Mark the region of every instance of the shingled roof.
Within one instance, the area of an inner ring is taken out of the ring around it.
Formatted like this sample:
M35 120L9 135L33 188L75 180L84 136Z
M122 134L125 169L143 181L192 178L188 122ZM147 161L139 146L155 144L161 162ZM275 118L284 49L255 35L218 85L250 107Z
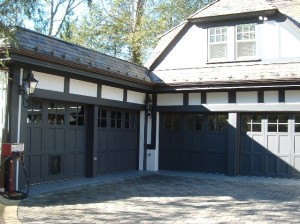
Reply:
M148 71L145 67L123 60L109 56L99 52L92 50L67 42L51 37L29 30L24 28L16 27L13 31L18 48L11 44L8 45L9 51L17 54L24 55L34 58L40 59L81 69L112 76L122 79L130 80L131 81L151 84L151 80L148 75Z
M265 0L242 0L238 1L228 0L218 0L207 6L201 9L197 12L188 18L188 20L193 21L199 22L218 21L222 21L230 19L236 19L253 17L263 15L267 16L275 14L277 12L277 8L272 4Z
M283 81L299 81L300 77L300 62L291 62L287 63L274 63L270 64L252 63L239 63L227 65L219 66L209 65L205 67L181 69L157 70L151 73L153 80L157 83L163 83L171 86L174 85L191 85L189 84L197 85L216 85L221 84L244 83L258 83L260 82L267 83Z

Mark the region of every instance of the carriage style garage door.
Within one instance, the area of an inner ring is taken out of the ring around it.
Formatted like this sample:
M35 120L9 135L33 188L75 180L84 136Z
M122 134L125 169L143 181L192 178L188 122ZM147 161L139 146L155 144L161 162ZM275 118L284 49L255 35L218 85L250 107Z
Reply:
M86 128L85 117L86 115L85 106L76 104L51 102L34 101L27 107L27 135L25 145L25 162L31 184L86 176L85 175L85 162L86 140Z
M247 175L270 176L293 177L300 177L300 114L289 114L270 113L266 114L241 114L241 135L240 158L240 174Z
M161 125L159 162L159 168L162 169L175 170L194 171L205 172L226 173L227 151L227 114L191 114L169 113L162 114Z
M108 108L99 108L98 113L98 137L97 135L98 147L97 153L98 159L98 174L117 172L129 170L134 170L138 169L138 134L137 111L125 111L120 109Z

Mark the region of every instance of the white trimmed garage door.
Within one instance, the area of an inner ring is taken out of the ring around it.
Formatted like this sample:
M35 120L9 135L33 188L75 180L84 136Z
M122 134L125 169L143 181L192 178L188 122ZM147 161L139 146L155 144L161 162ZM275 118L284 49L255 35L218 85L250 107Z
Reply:
M277 113L259 114L241 114L241 134L240 167L240 174L245 175L267 176L300 178L300 114Z

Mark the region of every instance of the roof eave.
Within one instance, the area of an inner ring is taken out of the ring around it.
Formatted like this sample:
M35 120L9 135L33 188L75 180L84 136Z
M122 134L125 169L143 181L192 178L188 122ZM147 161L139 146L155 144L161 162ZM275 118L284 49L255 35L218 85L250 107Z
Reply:
M74 62L66 59L64 59L49 55L44 55L39 53L24 49L20 49L13 47L7 47L9 48L5 48L10 54L14 54L24 56L35 59L41 60L47 62L58 64L69 67L86 71L91 72L104 74L110 77L132 82L152 87L155 86L153 82L135 78L129 76L127 77L118 73L117 71L112 71L108 69L104 69L92 66L93 65L88 65L77 63ZM15 61L13 55L10 55L9 61L8 59L7 62L11 61ZM4 49L0 48L0 52Z
M204 17L194 18L189 18L188 20L193 23L199 23L214 22L230 20L253 18L261 16L271 16L275 15L278 11L279 10L275 8L273 9L265 10L249 12L244 12L240 13L230 14L221 15Z

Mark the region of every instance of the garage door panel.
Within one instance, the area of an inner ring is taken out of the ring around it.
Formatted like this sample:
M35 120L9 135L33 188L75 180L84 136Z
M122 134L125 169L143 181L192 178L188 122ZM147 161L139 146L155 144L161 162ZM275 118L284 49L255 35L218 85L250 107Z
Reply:
M162 169L180 170L189 171L212 172L224 173L226 172L227 138L226 121L227 115L221 114L180 114L166 113L162 115L161 124L160 141L159 168ZM212 121L214 125L211 125Z
M250 137L244 133L242 133L241 136L241 152L243 153L252 152L252 141Z
M65 151L65 142L66 138L65 137L65 129L56 129L55 144L55 151Z
M296 154L300 154L300 136L296 136L298 135L294 136L294 153Z
M85 143L86 145L85 138L85 130L83 129L77 129L76 132L76 150L77 152L81 152L85 150Z
M42 172L44 171L43 162L43 157L40 155L34 155L32 156L31 156L29 161L30 165L30 169L29 176L31 183L33 183L37 181L39 181L43 179L43 174Z
M105 173L116 172L128 170L133 170L137 169L138 151L138 141L137 139L138 133L135 122L136 122L137 113L134 111L122 111L121 109L107 108L99 108L98 114L99 116L98 124L99 126L97 136L98 153L99 157L98 172L99 175Z
M280 135L279 138L279 150L278 150L280 154L287 154L291 153L289 151L290 144L289 143L290 138L289 140L289 136L285 135Z
M227 133L226 135L223 133L219 133L221 134L217 134L215 139L216 141L216 146L215 150L219 152L226 152L227 150Z
M31 142L30 146L30 150L33 154L34 153L42 152L43 148L43 137L42 139L43 133L43 129L39 127L36 127L31 129L30 142Z
M216 149L216 134L214 133L208 133L207 136L207 151L215 151Z
M76 154L68 154L66 157L67 162L66 169L66 174L69 176L75 176L76 174Z
M193 170L195 171L204 172L206 169L206 152L198 152L194 153L192 158Z
M296 175L300 175L300 156L295 156L293 160L294 160L293 163L294 161L293 168L294 166L293 173Z
M47 151L55 151L55 141L56 137L55 128L48 128L46 132L45 145L46 152Z
M248 139L251 143L251 148L253 153L259 153L259 154L264 152L263 145L263 139L262 135L256 135L256 134L252 136L252 140L253 139L251 142L251 138L248 137Z
M170 169L175 170L181 170L182 168L182 153L179 151L171 151L170 156Z
M27 120L27 128L28 132L26 141L28 149L27 157L29 161L29 175L33 177L29 181L34 184L35 183L46 182L84 176L82 169L78 169L76 165L80 164L81 166L85 168L85 158L86 148L85 141L86 137L84 119L84 105L77 106L73 104L52 102L40 101L37 100L32 102L28 107L27 116L32 119ZM72 115L73 121L71 122L65 122L67 117L71 117ZM47 119L47 123L37 117L41 118L42 117ZM35 109L38 104L39 110Z
M83 176L85 172L85 155L83 154L76 154L76 175L79 176Z
M272 153L277 154L278 152L278 140L277 135L268 135L267 138L267 148L270 153Z
M68 151L72 151L75 150L76 146L76 129L69 129L68 132L68 139L70 139L70 141L68 141Z
M276 156L267 156L266 161L267 161L266 166L267 164L266 169L266 173L272 175L276 175L277 171L278 173L277 168L277 160L278 160Z
M159 161L159 165L160 169L170 169L171 165L170 167L170 155L169 157L170 152L166 150L164 151L160 150L160 152L159 157L160 157Z
M278 173L282 175L288 175L289 173L290 160L288 156L282 157L284 156L278 158Z
M262 161L262 156L252 156L252 171L255 173L259 173L263 172Z
M183 170L192 170L192 162L191 164L192 158L192 154L194 154L188 151L185 151L182 156L182 158L183 166L182 164Z
M246 174L250 172L251 170L252 165L251 162L251 158L253 158L249 155L247 155L243 154L243 156L242 154L240 158L241 164L241 172L245 173Z

